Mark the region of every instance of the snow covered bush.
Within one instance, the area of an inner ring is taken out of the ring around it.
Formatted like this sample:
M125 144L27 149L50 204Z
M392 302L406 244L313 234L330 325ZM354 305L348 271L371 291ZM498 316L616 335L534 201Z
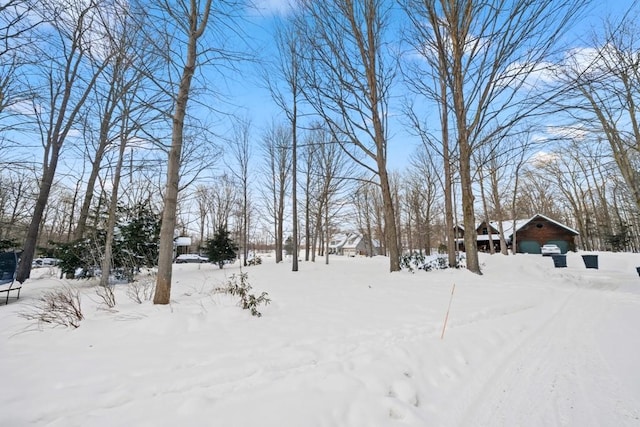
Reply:
M247 266L253 266L262 264L262 260L261 257L257 256L255 256L247 260Z
M60 326L78 328L84 317L82 313L79 292L67 286L62 288L44 292L30 307L27 311L20 312L19 316L29 320L34 320L40 323L46 323L54 326Z
M261 304L268 305L272 301L268 298L268 294L264 292L259 296L257 297L249 292L252 288L248 281L248 277L247 273L242 273L239 275L233 274L229 280L225 287L220 287L215 289L216 292L226 293L231 295L240 297L239 306L250 311L253 316L261 317L262 315L256 308Z
M419 253L415 252L414 253L401 255L400 264L401 269L407 270L412 273L421 266L424 262L425 256Z
M413 273L417 270L421 270L428 271L446 269L448 268L448 258L446 254L438 254L426 256L419 253L416 252L402 255L400 262L401 268ZM460 266L464 264L465 257L463 253L458 253L456 259L457 265Z

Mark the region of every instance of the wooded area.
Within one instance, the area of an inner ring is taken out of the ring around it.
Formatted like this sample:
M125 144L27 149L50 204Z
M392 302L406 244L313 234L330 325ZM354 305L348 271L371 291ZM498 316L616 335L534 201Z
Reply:
M287 238L292 242L292 271L299 269L298 260L313 261L327 254L332 236L341 231L359 232L373 248L374 239L390 259L390 271L398 271L401 253L449 252L449 265L455 265L454 225L474 231L477 222L524 219L540 213L577 229L580 250L640 251L640 127L637 108L640 98L640 32L637 7L622 16L603 17L598 33L581 28L581 46L568 45L566 36L592 10L589 0L398 0L298 0L288 13L274 20L273 55L259 55L257 42L242 29L251 15L248 2L199 0L176 2L169 0L7 0L0 10L0 246L22 250L17 280L27 280L33 258L82 247L104 271L122 267L127 259L138 265L158 265L155 303L169 303L174 236L191 236L193 252L199 252L219 229L229 230L245 261L254 250L275 250L275 262L283 262ZM273 100L273 119L268 125L227 110L219 90L226 78L250 69ZM409 144L409 140L419 141L401 171L389 167L389 153ZM480 274L474 232L464 235L468 269ZM501 242L500 252L507 254L506 242Z

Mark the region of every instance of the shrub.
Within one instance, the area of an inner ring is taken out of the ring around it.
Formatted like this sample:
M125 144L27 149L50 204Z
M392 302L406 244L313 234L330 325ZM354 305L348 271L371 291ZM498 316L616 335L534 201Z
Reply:
M105 286L98 286L96 289L96 294L100 297L102 301L101 305L109 309L113 309L116 304L116 300L114 292L114 285L107 285Z
M239 306L250 311L253 316L261 317L262 315L256 308L261 304L267 305L272 301L268 298L268 294L264 292L259 296L257 297L249 292L252 288L248 281L248 277L247 273L242 273L239 275L232 275L225 287L220 287L215 289L216 292L224 293L240 297Z
M79 292L67 286L63 288L44 292L31 306L27 311L21 312L18 315L28 320L34 320L40 323L46 323L54 326L60 326L78 328L84 317L82 313Z
M403 255L400 260L400 267L413 273L417 270L421 270L428 271L445 269L449 268L448 262L448 258L446 254L441 254L426 256L416 252ZM465 257L464 253L458 253L456 259L457 266L464 265Z
M153 296L155 288L155 282L154 278L145 278L147 279L129 282L126 293L129 298L133 301L141 304L145 301L150 301Z
M257 256L254 257L247 260L247 266L253 266L262 264L262 260L261 257Z
M413 273L416 269L420 269L420 266L424 264L425 256L419 253L415 252L414 253L402 255L400 261L400 267Z

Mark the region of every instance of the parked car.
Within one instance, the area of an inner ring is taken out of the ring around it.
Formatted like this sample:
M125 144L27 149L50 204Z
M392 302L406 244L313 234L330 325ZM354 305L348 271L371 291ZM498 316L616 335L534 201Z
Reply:
M37 258L33 260L32 264L32 268L35 267L53 266L57 266L60 261L59 259L55 258Z
M559 254L561 254L561 250L557 245L553 244L546 244L541 247L541 252L543 256L549 256Z
M196 254L184 254L177 256L175 260L176 263L204 263L209 262L209 258Z

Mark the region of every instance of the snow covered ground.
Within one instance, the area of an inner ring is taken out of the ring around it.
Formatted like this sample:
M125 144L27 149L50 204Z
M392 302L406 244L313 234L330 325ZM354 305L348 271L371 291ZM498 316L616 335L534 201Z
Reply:
M21 299L0 307L0 425L7 426L286 426L640 426L640 279L634 267L640 266L640 254L599 253L600 270L586 269L578 253L567 256L567 268L554 268L552 259L534 255L480 256L484 273L481 277L462 270L389 274L387 258L332 258L330 264L301 262L299 272L290 272L291 264L276 265L270 257L263 264L245 269L255 293L268 292L272 304L260 307L261 319L236 306L237 298L211 292L240 270L237 264L220 270L214 265L176 264L170 306L134 303L126 295L127 285L117 285L115 310L100 309L94 286L88 281L70 281L81 293L85 318L78 329L40 327L17 315L28 309L42 292L67 283L49 274L50 269L37 269L22 290ZM454 283L455 289L444 340L441 334Z

